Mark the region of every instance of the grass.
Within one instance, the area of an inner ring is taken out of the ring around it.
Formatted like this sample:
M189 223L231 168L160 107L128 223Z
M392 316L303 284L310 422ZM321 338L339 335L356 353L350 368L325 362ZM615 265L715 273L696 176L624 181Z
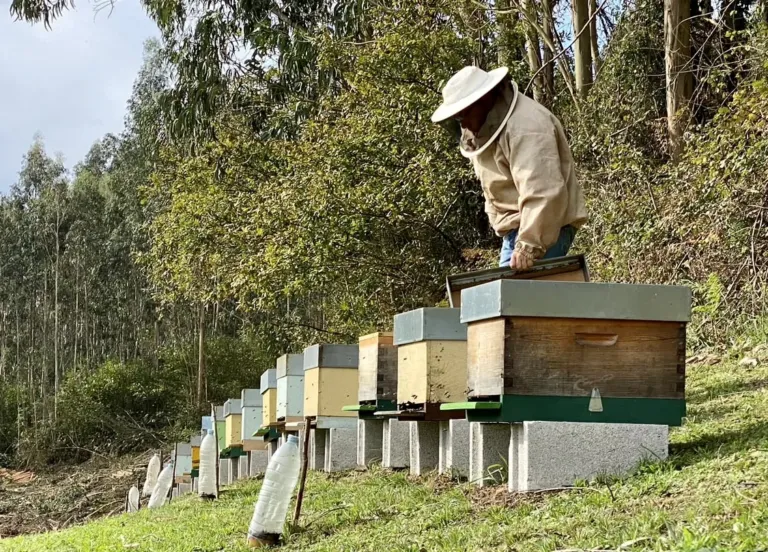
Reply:
M285 551L518 551L548 551L567 549L698 551L706 550L751 551L768 550L768 367L747 368L730 365L690 367L688 384L689 418L685 426L672 432L669 460L641 466L634 475L623 480L603 480L568 491L548 494L509 495L502 487L478 490L466 484L456 485L437 477L416 480L403 473L368 472L338 476L310 475L301 528L288 534ZM112 517L56 533L14 538L0 542L0 551L110 551L115 550L201 552L246 550L245 535L260 483L245 482L227 489L217 503L204 503L188 496L162 509Z

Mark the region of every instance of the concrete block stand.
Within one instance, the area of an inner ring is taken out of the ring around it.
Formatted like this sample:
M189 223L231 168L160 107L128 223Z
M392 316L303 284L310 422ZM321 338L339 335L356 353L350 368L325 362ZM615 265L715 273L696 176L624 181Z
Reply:
M586 423L559 422L526 422L512 425L509 453L510 478L509 491L530 491L574 485L577 480L591 480L601 475L620 476L630 473L644 460L662 460L668 457L668 427L664 425Z
M392 419L386 420L383 428L382 459L382 467L390 469L399 469L408 468L410 464L410 431L409 422Z
M469 461L469 479L471 483L480 486L484 486L496 484L503 482L505 473L489 469L493 466L503 466L507 462L510 444L510 425L505 423L487 423L471 422L470 426Z
M249 476L254 477L265 473L268 463L268 450L256 450L248 452L249 464Z
M230 475L229 473L230 463L229 459L219 459L219 486L227 486L230 482Z
M244 479L250 477L249 468L249 464L247 454L242 456L238 457L238 474L240 479Z
M271 460L272 456L276 453L279 447L279 443L277 439L274 440L269 442L268 445L267 450L268 456L268 460Z
M357 467L366 468L370 467L373 463L382 461L383 437L385 420L373 419L359 419L357 429Z
M458 419L439 422L440 426L439 443L439 474L464 479L469 478L470 424L466 419Z
M356 449L357 433L356 429L344 428L329 428L325 444L325 454L324 471L330 473L354 469L356 465Z
M230 458L229 461L230 465L229 470L229 484L236 482L240 478L239 467L239 457L234 458Z
M424 475L430 471L437 469L439 464L439 422L418 422L412 421L407 423L410 425L410 474L418 476Z
M192 484L190 483L180 483L178 486L178 492L179 496L180 496L191 493L192 491Z
M309 464L308 469L316 471L321 471L325 469L326 440L328 439L329 429L315 428L311 430L309 447L310 446L309 455Z

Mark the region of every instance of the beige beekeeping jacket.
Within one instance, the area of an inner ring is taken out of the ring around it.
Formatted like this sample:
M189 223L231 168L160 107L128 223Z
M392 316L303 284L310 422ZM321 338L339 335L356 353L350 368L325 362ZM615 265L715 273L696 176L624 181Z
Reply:
M516 248L536 258L543 256L547 249L556 243L562 226L570 225L579 229L588 219L582 190L576 178L574 163L564 130L556 117L544 107L518 91L513 82L507 81L495 106L489 114L483 127L475 136L464 129L461 142L462 153L471 160L482 187L485 200L485 210L496 234L502 236L518 228Z

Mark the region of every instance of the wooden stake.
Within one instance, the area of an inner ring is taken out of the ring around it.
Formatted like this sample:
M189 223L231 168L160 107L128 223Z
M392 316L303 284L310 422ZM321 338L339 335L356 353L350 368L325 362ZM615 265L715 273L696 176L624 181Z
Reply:
M172 484L169 492L168 501L170 503L173 497L173 490L175 486L177 486L175 473L176 469L177 456L178 442L174 446L174 451L172 465Z
M293 522L294 526L297 526L301 511L308 467L308 455L311 426L311 417L305 417L304 430L305 430L304 439L304 443L302 459L301 474L297 499Z

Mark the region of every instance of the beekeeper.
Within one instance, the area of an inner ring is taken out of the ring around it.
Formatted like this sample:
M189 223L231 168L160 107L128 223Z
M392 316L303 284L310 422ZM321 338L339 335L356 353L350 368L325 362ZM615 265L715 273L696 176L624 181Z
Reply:
M568 253L577 231L588 219L582 190L576 178L574 162L562 125L554 115L543 106L519 92L516 83L509 78L507 68L503 67L487 72L477 67L465 67L449 80L442 91L443 102L432 116L433 122L457 121L460 127L460 152L469 158L480 181L485 199L485 209L494 232L503 239L499 265L520 269L530 268L536 259L564 256Z

